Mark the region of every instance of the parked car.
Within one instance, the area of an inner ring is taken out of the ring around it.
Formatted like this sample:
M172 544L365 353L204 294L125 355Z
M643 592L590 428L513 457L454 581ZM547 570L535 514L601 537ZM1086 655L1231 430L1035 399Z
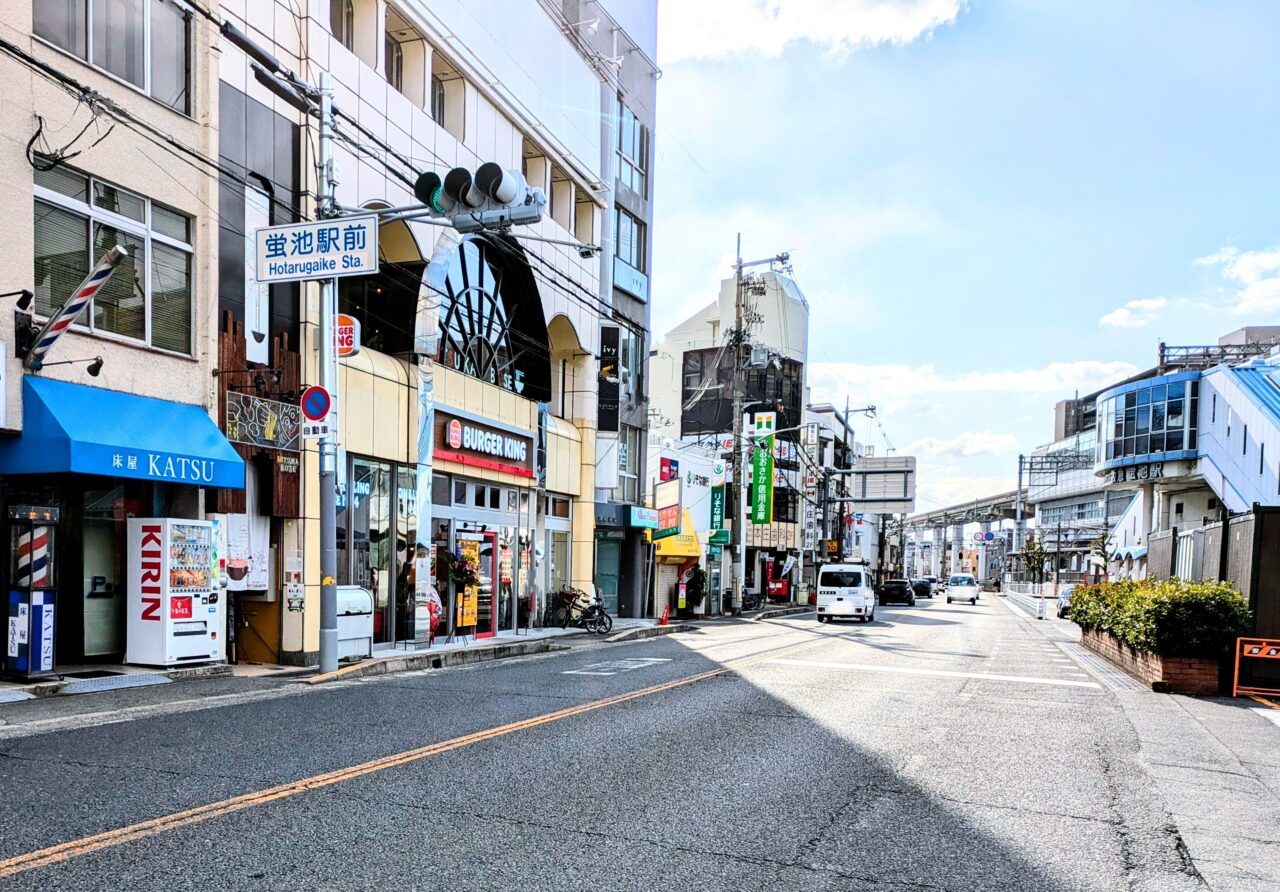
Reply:
M879 599L881 603L887 603L891 601L899 601L905 603L909 606L915 606L916 596L910 581L906 579L889 579L882 584L879 591Z
M862 564L826 564L820 570L818 580L817 609L819 623L837 618L856 618L863 622L870 622L874 620L876 596L870 585L866 566Z
M1057 616L1061 619L1066 618L1067 613L1070 606L1071 599L1071 595L1075 586L1072 583L1061 588L1057 597Z
M947 589L947 603L949 604L955 601L968 601L971 605L976 603L980 596L979 586L974 576L967 574L953 574L948 578Z
M912 588L916 597L933 598L933 592L932 585L927 578L916 579L911 581Z

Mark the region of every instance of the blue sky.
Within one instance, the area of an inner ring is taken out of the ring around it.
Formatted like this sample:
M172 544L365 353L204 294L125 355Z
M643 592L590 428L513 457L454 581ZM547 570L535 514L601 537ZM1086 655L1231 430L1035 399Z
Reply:
M715 294L715 282L728 271L738 230L748 259L790 250L797 280L811 301L810 381L814 399L877 405L893 446L920 456L922 509L1015 485L1016 455L1052 438L1052 403L1153 365L1157 343L1207 343L1244 324L1280 324L1280 67L1274 55L1280 3L1086 0L661 0L652 323L659 335Z

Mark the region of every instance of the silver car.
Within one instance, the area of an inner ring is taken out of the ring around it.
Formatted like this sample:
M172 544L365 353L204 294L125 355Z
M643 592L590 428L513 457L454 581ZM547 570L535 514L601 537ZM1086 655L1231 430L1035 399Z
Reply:
M1065 585L1059 592L1057 598L1057 614L1058 618L1065 619L1070 606L1072 593L1075 585Z

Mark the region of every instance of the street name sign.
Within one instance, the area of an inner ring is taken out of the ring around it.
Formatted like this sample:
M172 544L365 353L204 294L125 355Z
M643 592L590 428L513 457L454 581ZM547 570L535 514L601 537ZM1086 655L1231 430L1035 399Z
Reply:
M261 228L255 231L256 255L256 280L261 283L289 282L374 274L379 270L378 247L378 223L375 214Z

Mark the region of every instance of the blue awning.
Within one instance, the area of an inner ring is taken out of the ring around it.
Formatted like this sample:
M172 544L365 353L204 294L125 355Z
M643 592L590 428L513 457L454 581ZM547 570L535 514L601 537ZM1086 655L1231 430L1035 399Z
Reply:
M244 461L203 409L190 405L27 375L23 380L23 431L21 437L0 442L0 474L77 473L235 489L244 488Z

